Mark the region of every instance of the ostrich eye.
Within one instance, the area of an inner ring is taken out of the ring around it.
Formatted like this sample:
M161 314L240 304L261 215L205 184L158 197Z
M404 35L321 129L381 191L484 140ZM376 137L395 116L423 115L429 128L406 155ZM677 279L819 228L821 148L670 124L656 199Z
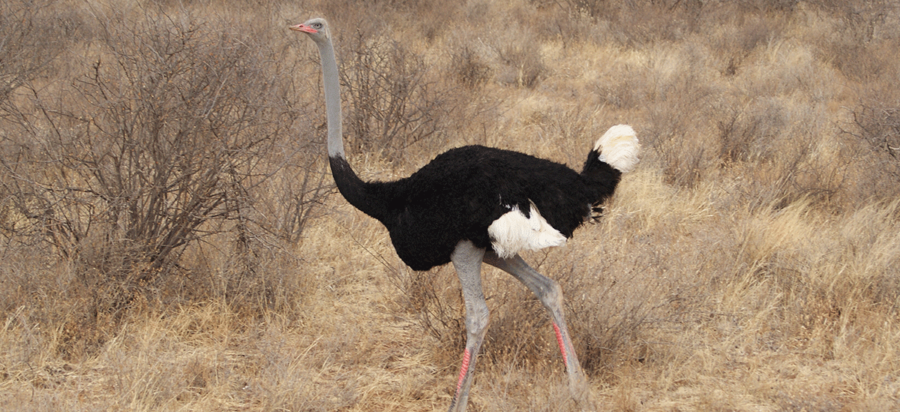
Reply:
M320 23L314 23L313 26L315 29L320 29L322 28L322 24Z

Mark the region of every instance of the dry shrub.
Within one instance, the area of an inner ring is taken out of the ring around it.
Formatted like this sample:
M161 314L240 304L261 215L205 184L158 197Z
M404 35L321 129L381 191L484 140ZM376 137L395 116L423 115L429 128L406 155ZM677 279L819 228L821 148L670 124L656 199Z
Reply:
M828 31L820 37L822 59L829 62L849 79L858 82L871 82L883 77L891 77L896 71L896 64L889 57L892 49L896 47L897 36L900 32L900 22L890 17L896 15L899 7L894 2L884 1L855 1L841 2L824 1L814 4L817 9L827 13L829 26Z
M857 43L844 43L831 43L824 53L828 55L835 68L851 79L862 82L867 82L883 75L890 61L884 55L884 50L876 46Z
M598 12L603 12L593 18L609 21L610 36L620 44L636 48L657 42L673 41L682 39L687 35L695 31L700 27L706 13L706 3L699 1L681 1L675 0L653 1L648 0L624 2L611 2L603 0L577 0L572 3L585 3L593 5L587 9L594 9Z
M417 328L432 338L437 343L433 351L433 355L437 362L448 367L458 366L459 356L466 347L465 312L458 279L452 267L448 265L425 272L410 271L406 268L391 270L388 273L392 286L397 292L394 302L400 310L408 314Z
M714 146L704 136L708 135L706 124L702 120L708 107L706 102L712 90L701 85L701 79L692 74L676 74L672 76L663 73L654 75L659 76L656 87L648 90L650 101L646 126L642 131L642 142L647 142L644 157L660 163L668 182L683 187L692 187L702 180L704 172L710 169L711 155L710 151Z
M822 134L831 130L831 126L819 122L821 114L818 110L804 107L789 109L771 101L760 105L749 105L755 113L740 114L735 117L722 117L729 123L719 125L722 139L720 166L724 174L734 177L734 194L740 199L738 203L748 205L752 208L767 207L773 203L783 206L805 199L816 202L819 206L836 210L844 208L848 190L853 188L848 183L847 175L855 162L839 147L835 148L833 142L819 139Z
M586 15L592 18L599 18L610 15L613 10L613 6L609 0L566 0L561 2L545 2L552 4L556 4L562 7L569 16ZM538 0L533 1L538 4L539 4L546 3Z
M855 139L867 149L865 153L870 153L872 161L867 168L868 172L886 176L876 179L897 182L900 178L900 105L892 101L891 97L883 98L877 94L866 98L849 112L852 119L842 130L843 133ZM884 199L893 197L891 192L883 192L884 188L890 190L890 186L882 188L876 188L873 194L880 198Z
M460 75L473 76L472 80L477 80L482 77L486 80L492 79L500 85L531 89L538 85L549 73L550 69L545 63L540 47L540 40L541 31L514 21L535 18L530 9L513 6L511 10L497 10L486 5L483 10L473 6L482 15L475 18L481 20L489 18L509 20L509 24L501 29L491 31L489 36L479 36L467 31L453 37L453 42L459 45L453 47L451 65L458 66L457 57L461 57L465 66L453 70L461 70Z
M484 85L491 77L491 70L490 66L486 64L478 54L467 46L463 46L456 50L451 57L451 66L450 70L456 74L457 79L461 84L470 89L476 89L480 86Z
M772 148L776 146L775 138L784 128L787 120L784 116L784 108L775 102L768 101L766 102L752 102L744 107L727 106L723 107L724 114L718 116L717 127L719 131L721 143L718 156L724 163L755 161L765 161L772 156Z
M68 38L76 37L84 25L78 16L70 13L48 1L9 1L0 5L0 68L0 117L15 123L25 121L16 106L17 101L14 92L39 78L52 75L57 57L70 46Z
M793 12L801 0L740 0L736 2L743 11L748 12L778 13Z
M734 76L743 68L745 60L750 57L752 53L773 39L779 38L786 24L784 19L771 18L767 16L750 16L741 24L736 26L728 25L722 25L718 30L728 30L728 32L716 35L716 41L722 43L712 45L718 52L722 59L722 73L728 76Z
M900 160L900 106L887 104L882 101L874 100L868 103L860 103L851 113L856 131L847 131L852 135L866 142L875 151L896 160Z
M900 146L897 136L896 120L896 107L888 100L866 99L850 110L849 119L839 124L845 156L854 160L847 169L847 182L845 204L853 210L870 202L894 199L900 191L897 183L900 179L900 160L898 160L898 150Z
M423 58L409 51L404 44L379 35L370 38L357 31L357 37L344 38L346 44L340 45L342 87L348 98L350 110L347 116L348 142L356 152L380 153L392 160L399 159L408 147L438 135L441 120L443 91L430 77Z
M711 285L732 277L736 269L728 254L736 247L727 236L727 229L710 210L710 200L667 185L659 173L644 171L628 177L608 205L599 223L586 226L577 236L577 248L564 262L572 273L563 284L578 349L585 367L604 379L616 380L618 375L615 371L632 364L663 364L682 354L681 334L686 333L698 316L702 316L701 307L712 295ZM697 233L689 241L678 242L684 232ZM714 248L721 253L707 253Z
M545 66L536 43L527 39L522 39L520 44L500 46L494 49L500 60L504 66L503 70L498 74L498 81L505 84L521 87L532 88L546 75L547 68Z
M94 7L95 51L80 72L58 74L71 77L52 88L33 88L27 120L5 141L2 173L4 233L9 242L50 247L60 259L71 263L72 278L62 283L76 304L62 328L61 351L73 357L102 343L127 312L221 295L236 304L263 309L286 303L276 292L284 281L260 277L259 262L278 262L279 241L296 242L312 210L330 191L318 164L321 144L294 143L295 123L311 116L295 109L299 90L280 76L284 69L268 57L273 50L236 30L220 30L230 25L179 9L177 18L164 8L118 8ZM218 253L233 250L237 259L224 271L216 274L184 258L188 254L208 257L208 252L190 251L219 234L234 240L231 247L220 247ZM257 207L271 176L286 168L300 178L280 186L286 189L279 209Z

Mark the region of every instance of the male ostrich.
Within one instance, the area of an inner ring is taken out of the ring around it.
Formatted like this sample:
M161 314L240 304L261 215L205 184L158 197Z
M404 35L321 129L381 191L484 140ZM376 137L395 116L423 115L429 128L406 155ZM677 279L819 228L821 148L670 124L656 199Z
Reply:
M632 170L638 161L639 143L632 128L624 125L613 126L595 143L580 174L560 164L516 152L480 146L466 146L447 151L407 178L392 182L364 182L352 170L344 154L338 70L328 24L324 19L316 18L289 28L306 34L318 45L323 73L327 120L327 147L332 174L340 192L350 204L379 221L387 228L399 257L414 270L421 271L452 262L460 279L466 311L467 340L455 393L450 411L465 411L475 363L486 332L489 314L481 284L481 263L485 262L509 273L535 293L549 312L568 375L570 388L577 399L585 395L587 385L568 332L563 312L563 297L559 283L540 274L523 261L517 252L562 245L598 204L613 194L622 174Z

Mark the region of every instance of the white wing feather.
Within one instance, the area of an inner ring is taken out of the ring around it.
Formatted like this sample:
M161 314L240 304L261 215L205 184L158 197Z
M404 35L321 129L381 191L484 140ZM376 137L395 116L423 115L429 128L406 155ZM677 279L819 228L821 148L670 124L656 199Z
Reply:
M567 238L554 228L542 217L533 202L530 207L529 218L516 206L512 206L509 211L493 222L488 229L494 251L502 258L509 258L524 250L537 250L553 246L559 246L565 244Z

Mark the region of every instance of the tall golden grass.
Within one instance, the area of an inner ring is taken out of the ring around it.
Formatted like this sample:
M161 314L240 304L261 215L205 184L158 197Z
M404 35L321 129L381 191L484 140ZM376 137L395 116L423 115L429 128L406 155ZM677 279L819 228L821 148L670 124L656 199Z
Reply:
M384 228L336 195L324 164L324 114L318 60L313 44L285 27L320 14L332 22L342 63L349 160L365 179L405 177L445 149L481 143L549 158L578 168L594 140L612 123L633 124L645 149L638 171L626 176L600 220L585 225L565 247L524 256L534 267L562 283L576 348L588 373L596 410L891 410L900 408L900 97L895 81L900 73L900 11L894 2L745 0L735 2L570 0L333 2L232 2L13 0L0 4L0 150L0 407L4 410L177 410L408 411L441 410L448 405L464 341L464 308L452 267L414 273L396 257ZM553 334L541 306L524 287L503 273L486 267L483 277L492 319L470 400L473 411L573 411ZM131 237L128 204L159 220L161 229ZM164 169L171 173L158 179L180 190L161 191L144 177ZM191 199L211 205L203 214L179 215ZM170 206L160 215L150 215L141 198ZM189 186L188 171L207 173L207 185ZM158 240L165 227L181 230L176 242ZM104 176L128 176L130 184L117 186ZM109 162L134 152L136 163ZM198 143L179 149L182 137Z

